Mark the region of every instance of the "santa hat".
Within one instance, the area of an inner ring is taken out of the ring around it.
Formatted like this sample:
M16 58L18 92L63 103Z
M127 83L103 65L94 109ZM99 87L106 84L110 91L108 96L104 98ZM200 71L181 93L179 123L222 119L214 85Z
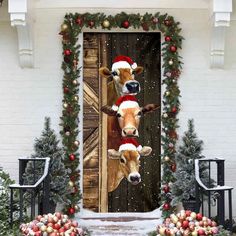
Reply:
M124 68L135 69L137 68L137 64L134 62L133 61L130 57L121 55L122 56L117 56L113 61L112 67L112 71L113 71L120 68Z
M116 102L112 107L112 108L114 111L118 111L120 109L131 108L139 106L139 103L138 105L137 100L135 96L131 95L125 95L120 97L119 97Z
M135 138L122 138L121 143L119 148L119 152L126 150L128 150L141 151L142 147L137 141Z

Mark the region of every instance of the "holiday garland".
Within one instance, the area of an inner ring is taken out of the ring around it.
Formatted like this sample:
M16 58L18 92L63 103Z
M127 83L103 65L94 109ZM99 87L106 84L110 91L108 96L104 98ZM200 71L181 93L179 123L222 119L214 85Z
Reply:
M71 189L67 196L68 202L64 209L72 216L78 209L78 203L81 198L79 186L79 181L80 177L78 168L79 162L79 152L78 154L79 142L77 139L78 133L78 115L80 109L78 99L83 99L78 97L80 70L78 67L79 50L78 37L84 28L96 29L100 27L105 30L109 30L115 28L121 28L129 30L129 28L142 29L145 31L154 30L160 30L164 35L164 42L162 43L163 73L164 79L162 81L166 88L163 98L162 131L162 145L163 149L162 160L162 165L163 169L162 180L161 203L163 211L163 217L167 216L174 211L174 207L170 205L171 199L171 185L175 180L173 174L176 170L175 155L175 145L178 137L176 131L178 119L176 117L179 111L179 101L180 91L177 82L180 75L181 64L182 64L178 51L181 47L183 37L180 34L181 29L179 26L179 22L175 22L174 18L166 14L154 13L156 14L127 14L122 12L113 16L111 15L107 16L102 13L91 14L89 13L82 14L74 13L66 14L61 29L60 35L62 36L63 56L62 69L64 70L63 87L63 108L61 120L62 129L61 133L66 156L64 162L66 166L70 171L70 180L69 185Z

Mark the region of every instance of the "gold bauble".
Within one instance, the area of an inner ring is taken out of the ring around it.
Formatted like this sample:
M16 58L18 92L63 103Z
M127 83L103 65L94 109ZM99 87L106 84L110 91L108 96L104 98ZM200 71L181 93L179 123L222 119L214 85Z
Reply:
M78 101L78 96L76 94L74 97L75 102L76 101Z
M77 146L79 146L79 141L75 140L77 141L74 141L74 144Z
M170 157L166 156L164 158L165 162L168 162L170 159Z
M80 208L78 207L80 206L76 205L74 206L75 210L78 210Z
M69 181L69 186L72 187L74 186L74 182L73 181Z
M110 26L110 22L108 20L104 20L103 22L103 26L104 28L108 28Z
M64 23L64 24L61 25L61 30L64 31L68 30L68 25Z
M69 104L65 103L63 104L64 108L67 108L69 106L67 105Z
M73 83L75 85L79 84L78 83L78 81L77 80L73 80L72 84Z

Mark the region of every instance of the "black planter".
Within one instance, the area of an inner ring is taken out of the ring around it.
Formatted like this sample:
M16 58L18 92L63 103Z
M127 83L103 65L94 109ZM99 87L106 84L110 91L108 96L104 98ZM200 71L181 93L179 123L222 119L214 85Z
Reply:
M192 198L188 200L183 200L182 203L185 210L190 210L198 213L200 211L200 207L201 203L198 207L198 209L196 209L196 199Z

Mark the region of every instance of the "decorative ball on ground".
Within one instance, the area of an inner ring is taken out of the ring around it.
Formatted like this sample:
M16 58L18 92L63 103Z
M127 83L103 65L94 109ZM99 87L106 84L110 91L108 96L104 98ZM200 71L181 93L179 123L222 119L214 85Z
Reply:
M126 29L129 28L130 24L128 20L126 20L122 22L122 27Z
M70 160L73 161L75 160L75 155L74 154L70 154L69 157Z
M170 51L172 52L176 52L177 51L177 47L173 45L170 47Z
M64 51L64 55L68 56L72 54L70 53L72 53L70 49L65 49Z
M109 28L110 27L110 23L107 19L105 20L104 20L102 24L104 28Z
M168 63L169 65L173 65L174 61L173 63L173 60L169 60Z
M77 139L75 142L74 140L74 145L77 146L79 146L79 142L80 143Z
M165 41L167 42L171 41L171 37L169 36L165 36Z
M68 25L64 23L64 24L61 25L61 31L67 31L68 29Z

